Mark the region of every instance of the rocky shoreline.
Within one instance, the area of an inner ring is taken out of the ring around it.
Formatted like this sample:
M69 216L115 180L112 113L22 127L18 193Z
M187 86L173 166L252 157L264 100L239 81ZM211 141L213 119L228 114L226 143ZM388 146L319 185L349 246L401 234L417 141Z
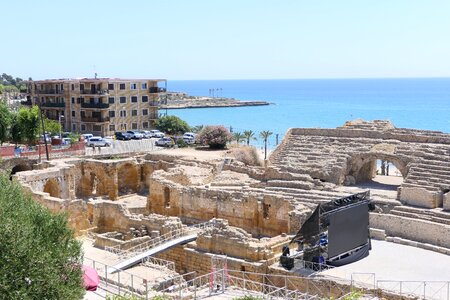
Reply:
M173 109L196 108L202 108L225 107L234 107L251 106L255 106L270 105L271 103L264 101L241 101L233 98L213 97L206 97L190 96L184 93L168 93L160 100L160 109Z

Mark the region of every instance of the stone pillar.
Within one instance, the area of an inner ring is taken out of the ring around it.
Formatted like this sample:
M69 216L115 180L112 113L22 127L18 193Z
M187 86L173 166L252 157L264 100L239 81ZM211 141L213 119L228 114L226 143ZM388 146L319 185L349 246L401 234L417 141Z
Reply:
M118 184L119 186L118 177L118 173L117 168L113 168L115 169L111 171L112 173L112 183L113 183L109 188L109 198L112 200L116 200L118 197Z

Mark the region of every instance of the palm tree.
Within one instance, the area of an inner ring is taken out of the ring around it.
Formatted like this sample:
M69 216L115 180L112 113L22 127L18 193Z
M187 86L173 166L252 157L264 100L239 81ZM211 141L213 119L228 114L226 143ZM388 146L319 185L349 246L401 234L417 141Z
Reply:
M256 140L255 136L254 138L255 133L251 130L247 130L243 132L244 137L246 140L248 146L249 144L251 139Z
M242 133L238 132L236 132L233 134L233 138L236 142L238 144L245 139L245 137Z
M260 133L260 137L264 140L265 150L265 154L264 158L266 161L267 157L267 144L268 138L274 133L270 131L261 131Z

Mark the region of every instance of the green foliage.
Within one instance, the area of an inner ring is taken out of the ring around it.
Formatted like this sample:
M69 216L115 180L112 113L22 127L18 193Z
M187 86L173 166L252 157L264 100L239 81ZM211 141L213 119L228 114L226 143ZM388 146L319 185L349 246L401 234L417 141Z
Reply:
M2 102L0 102L0 145L7 140L8 136L8 130L11 124L12 120L12 115L7 106Z
M74 239L73 232L67 227L67 216L60 214L53 214L48 210L32 199L30 195L26 194L18 183L10 181L6 174L1 174L0 179L0 258L1 265L0 280L0 299L81 299L84 294L81 265L81 244Z
M206 126L201 131L198 136L198 141L203 145L209 145L210 148L217 149L222 149L226 147L227 142L231 141L232 136L228 129L223 126Z
M233 300L260 300L264 299L264 298L260 296L256 296L246 295L245 296L237 297L233 298Z
M357 291L353 291L348 295L345 296L341 299L346 300L356 300L361 298L362 297L362 293L361 292L356 290Z
M159 130L163 132L165 132L172 135L177 134L178 134L190 131L190 127L189 126L186 122L175 116L163 116L158 119L155 124L155 127Z
M264 150L265 148L265 154L264 159L267 159L267 146L268 138L274 133L270 131L261 131L260 133L260 137L263 139L265 147Z
M201 131L204 127L204 125L198 125L193 127L192 126L191 130L193 133L197 133L201 132Z
M59 135L59 134L61 131L61 125L58 121L47 119L44 115L44 123L45 131L51 135ZM39 126L39 135L43 135L42 126Z
M235 132L233 135L233 140L235 140L237 144L241 143L244 139L245 141L245 137L242 133L238 132Z
M255 133L251 130L246 130L248 131L244 131L243 134L246 140L247 145L251 144L250 143L250 140L256 140L255 135L254 137Z
M106 297L106 300L140 300L144 299L144 298L136 296L137 295L130 294L127 294L123 295L110 295ZM154 299L153 297L152 299Z
M68 137L68 139L69 137L72 145L78 142L80 138L80 134L74 133L70 133Z
M0 83L3 87L3 91L6 92L25 92L27 91L27 87L25 83L22 79L18 77L14 78L14 77L5 73L3 73L0 77ZM0 90L1 94L2 90Z
M176 143L179 148L183 148L188 146L185 141L181 138L177 139Z
M39 130L40 126L39 109L36 105L30 108L23 107L19 110L17 120L22 131L24 139L26 140L29 145L35 144Z
M9 132L10 136L10 140L16 144L16 145L22 142L24 138L24 132L22 127L18 120L18 114L13 114L12 117L11 128L10 126Z

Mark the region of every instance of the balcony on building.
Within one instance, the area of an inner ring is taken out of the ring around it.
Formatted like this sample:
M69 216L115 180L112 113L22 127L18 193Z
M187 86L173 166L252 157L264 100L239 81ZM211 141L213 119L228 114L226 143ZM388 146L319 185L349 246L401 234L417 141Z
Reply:
M36 90L35 92L36 94L40 94L45 95L45 94L49 95L62 94L64 93L64 90L56 89L47 89L43 90Z
M108 117L100 117L90 116L92 117L86 116L82 116L81 119L82 122L89 123L98 123L109 122L110 120L110 118Z
M150 87L149 89L149 93L162 93L166 92L166 89L165 88L157 87Z
M65 108L65 103L63 102L50 102L46 101L48 102L43 102L41 103L41 107L50 108Z
M80 104L82 108L93 109L108 109L109 107L109 103L95 102L85 102Z

